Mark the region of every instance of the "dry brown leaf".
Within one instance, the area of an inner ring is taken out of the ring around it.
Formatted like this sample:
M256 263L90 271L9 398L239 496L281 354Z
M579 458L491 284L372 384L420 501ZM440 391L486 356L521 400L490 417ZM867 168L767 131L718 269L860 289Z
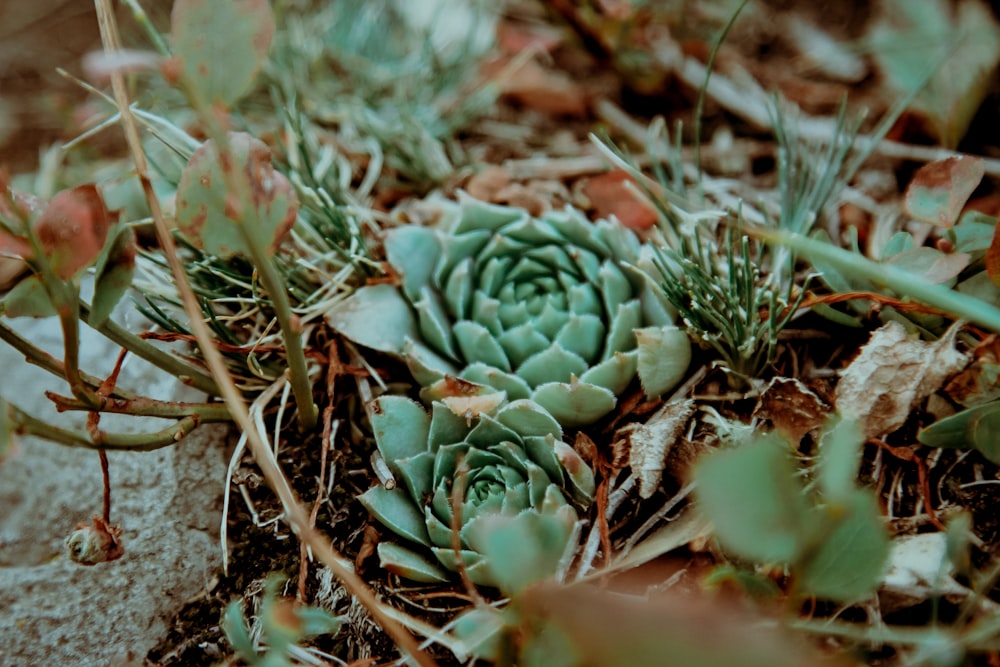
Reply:
M626 184L633 179L624 171L619 169L588 179L583 187L583 191L593 207L598 217L607 218L614 216L626 227L638 232L647 231L655 225L657 220L657 213L648 205Z
M667 403L650 418L645 424L628 427L628 436L630 443L630 456L629 465L638 479L639 495L645 499L650 498L659 486L669 449L680 436L689 418L694 410L694 401L687 400Z
M471 177L465 187L466 191L474 198L487 202L494 202L496 195L510 183L510 176L504 168L497 166L488 166Z
M492 75L500 75L499 86L502 94L511 98L528 108L552 114L579 117L586 116L588 104L586 94L582 86L560 71L548 69L536 61L532 60L525 61L512 72L504 74L504 68L510 64L501 60L487 67L485 73L488 78Z
M947 379L965 367L968 357L955 349L954 344L959 325L954 325L938 341L926 342L909 335L902 325L896 322L890 322L873 333L869 341L850 365L842 371L836 390L836 408L842 416L857 421L866 438L884 435L894 431L903 425L915 405L940 388Z
M771 421L775 428L792 443L799 443L806 434L824 423L830 408L812 391L796 378L774 377L762 392L753 414L754 417Z

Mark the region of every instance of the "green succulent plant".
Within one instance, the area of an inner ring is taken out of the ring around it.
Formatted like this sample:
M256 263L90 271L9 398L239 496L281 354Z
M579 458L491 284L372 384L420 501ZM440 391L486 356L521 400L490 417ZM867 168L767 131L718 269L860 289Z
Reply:
M638 374L648 396L656 396L670 389L681 379L690 361L690 343L685 333L673 325L673 312L642 272L634 269L648 254L633 233L612 220L592 223L571 207L535 218L523 210L483 203L461 193L458 202L441 202L445 212L436 228L408 224L391 230L384 239L388 262L400 277L400 288L385 284L363 287L327 318L335 328L362 345L404 355L417 381L426 388L448 374L505 392L509 400L533 399L567 427L592 423L612 410L620 394ZM423 397L429 402L437 397L428 392Z
M389 396L375 400L372 421L377 446L398 483L373 487L358 497L362 504L385 526L410 543L406 546L392 542L379 543L378 553L383 567L413 581L447 582L458 569L460 557L469 578L478 585L497 586L499 580L482 550L489 540L490 521L498 516L518 521L537 521L538 516L556 520L558 535L548 540L546 550L555 561L561 560L571 548L578 512L591 504L595 488L594 474L572 447L562 441L561 425L542 408L528 399L505 403L500 392L471 398L482 402L476 409L470 408L470 399L433 403L430 414L420 404L405 397Z

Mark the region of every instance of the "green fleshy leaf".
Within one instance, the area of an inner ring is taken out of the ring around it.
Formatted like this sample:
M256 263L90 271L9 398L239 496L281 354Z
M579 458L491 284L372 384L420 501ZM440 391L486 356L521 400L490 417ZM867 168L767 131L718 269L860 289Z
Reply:
M469 444L473 446L486 448L504 441L518 440L518 434L513 430L487 415L480 416L479 423L469 433L465 441ZM470 466L475 464L470 462Z
M567 323L558 334L554 342L567 350L576 354L586 360L596 360L604 347L605 328L600 318L595 315L571 315Z
M550 435L557 440L561 440L563 436L562 429L558 421L538 404L529 400L515 400L502 407L496 416L497 421L511 428L521 436L545 436Z
M473 296L471 319L479 323L488 329L494 336L499 338L502 333L502 327L499 317L499 310L500 302L482 290L477 290Z
M446 523L434 513L430 507L424 507L425 524L430 540L430 545L445 548L450 548L452 540L452 530L450 525ZM462 543L460 538L460 548L468 548L467 543ZM450 513L447 516L441 515L450 522L451 518ZM463 519L468 518L463 515Z
M503 348L512 365L515 369L528 358L548 348L551 342L547 337L536 331L533 323L529 321L503 332L497 339Z
M108 320L112 312L131 285L134 273L136 254L136 237L131 225L123 225L98 261L95 272L94 294L90 311L89 324L93 327L98 327Z
M605 415L613 409L617 400L615 394L604 388L574 379L569 383L552 382L541 385L536 388L531 398L545 409L563 425L572 427L590 424Z
M622 394L636 375L638 362L638 350L631 350L627 352L616 352L600 363L592 367L580 376L580 381L607 389L616 396Z
M565 473L563 476L564 484L575 502L582 507L587 507L593 502L596 489L594 473L575 450L569 445L557 439L553 444L554 451L562 469Z
M43 318L56 316L57 312L49 297L40 277L35 274L19 281L3 298L0 302L0 311L4 316L12 318L22 317Z
M841 419L824 427L817 463L817 480L825 500L834 503L845 503L856 490L856 481L861 460L864 437L857 424L851 420Z
M474 278L472 273L473 263L472 258L466 258L455 266L448 276L443 288L444 299L450 310L452 317L456 320L463 320L468 319L471 310L474 288L473 282Z
M534 325L537 331L546 336L548 339L553 340L569 319L569 314L562 310L557 309L549 302L545 306L537 317L534 318Z
M568 382L574 375L578 376L587 370L587 362L578 355L565 349L561 345L553 344L547 349L527 359L517 370L517 375L527 382L529 386L536 387L547 382Z
M463 370L460 377L465 380L490 387L505 392L509 400L528 399L531 395L531 388L524 380L516 375L508 373L482 363L473 363Z
M638 352L637 372L647 398L658 397L676 386L684 376L691 361L691 345L686 333L678 327L649 327L635 330Z
M466 320L455 323L452 329L463 357L469 363L482 363L509 372L511 368L505 352L500 344L486 328L477 323Z
M605 312L609 315L617 312L619 306L631 300L634 295L632 284L623 273L620 268L607 259L602 265L598 276L604 301Z
M697 500L700 509L714 524L717 537L724 547L744 558L766 563L790 563L796 561L812 541L814 534L815 513L811 511L796 473L796 469L786 443L776 436L765 436L734 449L721 450L704 457L696 468Z
M251 255L246 237L251 237L259 247L272 255L295 222L298 207L294 188L285 176L273 168L269 147L247 133L231 132L228 136L228 160L234 170L241 172L249 188L255 210L241 211L234 205L220 161L220 151L214 141L208 140L193 154L183 172L177 187L176 202L178 228L193 245L221 258Z
M636 299L620 305L614 315L608 335L603 356L608 357L615 352L626 352L636 348L636 341L633 332L641 326L642 322L641 303Z
M1000 401L995 401L967 409L938 421L918 432L918 440L925 445L942 448L974 448L992 462L1000 464L1000 439L996 435L1000 430Z
M413 501L402 488L398 487L389 491L381 486L375 486L358 496L359 501L378 521L398 535L413 542L426 545L430 544L424 517Z
M879 586L890 548L890 541L875 495L866 491L856 490L849 497L847 508L836 508L836 523L832 530L827 530L818 550L812 553L798 572L797 581L803 593L839 602L856 602L871 596Z
M470 429L465 417L455 414L450 408L439 402L435 402L432 406L432 414L428 437L428 451L435 454L438 448L444 445L452 445L463 441Z
M402 278L401 287L408 298L412 301L418 301L424 288L431 285L434 272L442 253L442 245L439 236L432 230L414 225L406 225L389 230L384 241L387 260Z
M448 573L439 565L417 552L390 542L383 542L378 545L377 550L382 568L413 581L432 583L444 583L450 580Z
M431 288L424 287L419 299L412 302L417 313L420 331L424 341L433 349L445 355L451 359L457 359L458 355L452 338L452 323L437 295Z
M329 325L355 343L387 353L403 354L404 344L407 338L419 338L417 322L409 304L394 286L386 284L361 287L348 298L326 314L326 320Z
M266 61L275 29L275 23L268 0L175 0L171 16L171 40L173 51L181 62L184 81L201 103L206 105L219 104L231 106L250 90L259 70Z
M458 191L458 216L450 230L452 234L459 235L475 230L484 230L490 232L494 232L505 225L512 223L527 217L526 213L520 209L483 202L472 197L464 191Z
M497 587L506 595L517 595L531 585L554 577L570 546L574 528L557 518L543 515L536 512L525 512L514 517L488 516L475 519L469 522L467 532L470 545L484 555L492 570Z
M403 482L413 501L418 504L422 503L425 497L431 494L433 490L433 482L434 454L426 451L418 455L394 461L394 472Z
M458 370L453 364L439 355L429 348L411 338L407 337L404 341L402 350L407 366L414 378L420 385L425 387L441 380L447 375L456 375Z
M497 587L489 565L485 558L478 552L463 549L460 553L469 579L477 585ZM443 566L450 571L458 571L458 560L454 551L450 548L432 547L431 551Z
M391 469L397 460L415 456L427 451L427 444L431 418L421 405L407 398L398 396L383 396L374 401L371 419L373 433L378 445L379 450Z

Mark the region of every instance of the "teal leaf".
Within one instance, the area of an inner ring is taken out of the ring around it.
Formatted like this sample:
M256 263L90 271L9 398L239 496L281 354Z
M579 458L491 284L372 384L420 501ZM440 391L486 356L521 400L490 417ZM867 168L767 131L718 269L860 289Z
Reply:
M713 522L719 543L741 557L765 563L791 563L798 559L812 539L814 516L807 503L787 444L776 436L766 436L736 448L717 451L705 457L695 469L697 502L701 512Z
M613 395L619 395L624 392L637 373L638 355L637 349L626 352L615 352L608 358L598 364L593 366L580 376L580 381L608 389Z
M857 424L850 420L840 419L824 428L820 441L817 465L819 487L828 502L839 503L847 502L856 490L856 481L861 460L864 437Z
M569 383L552 382L541 385L536 388L531 398L545 409L562 424L570 427L581 426L592 423L612 410L617 402L616 396L609 390L573 378Z
M373 402L371 418L372 430L380 451L391 468L397 460L412 457L427 451L427 445L431 419L423 407L414 401L400 396L383 396Z
M547 382L568 382L573 375L578 376L587 370L588 366L586 361L578 355L565 349L560 345L554 343L548 348L526 360L517 370L517 375L531 386L536 387Z
M967 409L942 419L918 432L918 440L925 445L942 448L972 448L977 450L985 457L994 463L1000 464L1000 438L995 435L1000 432L1000 401L995 401Z
M574 528L558 518L529 511L513 517L491 515L475 519L468 524L466 533L471 547L482 554L490 565L497 587L506 595L517 595L531 585L551 578L555 576L569 548Z
M384 352L399 354L403 352L406 338L419 338L416 320L410 306L394 287L386 283L359 288L348 298L326 313L326 320L329 325L355 343Z
M430 583L444 583L449 581L449 575L441 566L417 552L402 546L389 542L380 542L377 548L381 567L400 576L414 581Z
M267 58L276 26L268 0L175 0L171 16L171 41L174 53L180 61L183 80L199 102L205 105L219 104L231 106L250 90L258 72Z
M677 385L684 376L690 363L692 354L690 342L686 333L677 326L637 328L635 334L638 350L637 372L643 387L646 397L651 399L665 393Z
M509 427L521 436L545 436L550 435L557 440L561 440L563 435L561 426L556 419L538 404L532 401L524 399L513 401L502 407L496 416L497 421Z
M429 539L424 517L412 500L403 489L399 487L389 490L381 486L375 486L357 497L360 503L380 522L398 535L415 543L429 545Z
M478 323L466 320L455 323L452 329L463 357L469 363L480 362L504 371L510 371L511 369L507 356L500 344L486 328Z
M57 315L57 311L51 301L39 275L33 275L19 281L4 297L0 303L0 311L6 316L12 318L22 317L43 318Z
M985 165L982 159L971 156L957 156L923 165L914 175L906 190L904 204L905 211L918 220L943 227L952 227L958 220L966 202L985 175Z
M518 376L481 363L472 363L461 372L462 379L482 385L492 387L499 391L505 392L509 400L528 399L531 395L531 388L523 379Z
M871 596L879 586L890 548L889 536L875 496L867 491L855 490L849 499L844 513L837 516L832 530L826 530L821 543L798 568L798 583L803 593L839 602L856 602Z
M435 267L441 256L441 241L437 234L432 230L414 225L407 225L391 229L386 235L384 245L388 262L402 278L401 285L404 292L410 300L415 301L419 298L423 289L431 285Z
M107 252L102 255L97 264L94 292L89 319L90 326L97 328L108 320L112 312L131 285L135 269L136 253L136 236L131 226L123 225L108 246Z

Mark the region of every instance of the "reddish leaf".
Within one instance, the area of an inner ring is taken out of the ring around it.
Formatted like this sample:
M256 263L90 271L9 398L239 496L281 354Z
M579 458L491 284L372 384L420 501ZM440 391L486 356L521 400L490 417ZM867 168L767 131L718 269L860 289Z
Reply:
M647 231L655 225L658 215L626 184L632 180L623 170L615 170L589 179L582 189L593 206L598 217L607 218L614 216L626 227L638 232Z
M985 256L985 266L987 274L995 285L1000 285L1000 224L994 230L994 234L989 248Z
M904 205L906 212L918 220L945 227L952 227L958 219L966 202L985 174L985 165L981 159L968 156L961 156L938 161L925 165L915 174L906 191Z
M87 184L56 194L34 224L36 236L56 275L65 280L71 279L96 261L103 250L108 231L118 215L110 213L95 185Z

